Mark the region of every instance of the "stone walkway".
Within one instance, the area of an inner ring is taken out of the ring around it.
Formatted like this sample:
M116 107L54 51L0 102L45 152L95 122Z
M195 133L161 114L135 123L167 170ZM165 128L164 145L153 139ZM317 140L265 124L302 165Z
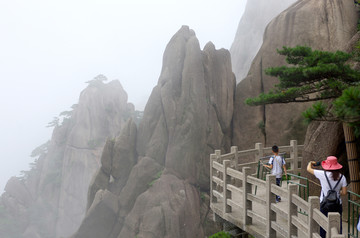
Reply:
M252 224L246 227L251 230L251 234L255 237L264 237L265 231L265 226L262 222L258 221L262 219L263 223L266 216L266 210L263 205L259 204L260 203L253 202L252 206L254 211L258 216L254 217ZM243 216L243 209L233 207L231 213L227 215L227 220L240 227L240 224L236 224L239 219ZM282 198L281 202L272 204L274 207L281 210L286 211L286 207L288 206L288 202L287 198ZM277 215L276 221L280 227L287 227L287 218L285 214L283 215L285 216ZM265 189L261 189L257 188L256 195L255 194L255 188L252 194L259 198L265 199ZM237 203L242 204L242 195L233 193L232 200L236 201ZM220 202L213 204L215 210L223 211L222 210L223 203L220 200ZM299 212L297 216L307 224L307 216ZM343 234L347 234L348 226L347 222L343 222ZM298 234L298 238L307 238L307 234L300 233L302 234ZM283 181L282 187L285 188L287 187L287 183ZM280 234L277 234L277 237L284 237Z

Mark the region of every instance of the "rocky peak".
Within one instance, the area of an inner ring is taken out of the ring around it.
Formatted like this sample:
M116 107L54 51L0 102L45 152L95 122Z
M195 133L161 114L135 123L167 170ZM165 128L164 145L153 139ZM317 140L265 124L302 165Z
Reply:
M9 221L17 220L15 224L8 225L8 229L20 232L19 237L38 238L68 236L75 231L71 238L176 237L203 237L218 231L210 218L208 190L209 186L209 156L216 148L228 153L231 145L236 145L243 149L250 149L256 141L267 144L287 144L290 139L298 139L300 144L305 132L300 112L308 105L272 105L261 107L250 107L243 104L245 98L255 96L276 84L278 80L263 74L266 67L284 65L284 58L277 54L276 49L283 46L308 45L316 49L331 50L342 49L356 31L357 13L351 1L313 0L303 0L295 3L272 20L265 30L262 46L254 59L246 78L237 85L232 70L229 50L218 49L210 42L201 50L194 31L185 25L172 37L164 53L162 70L157 84L154 88L144 111L143 118L138 126L131 119L124 123L133 110L116 81L105 85L101 78L90 83L88 88L82 92L79 103L68 120L56 128L47 149L38 159L36 173L30 175L24 180L12 179L7 186L7 191L1 198L1 205L10 211ZM323 131L331 131L340 134L339 125L328 124L306 139L312 143L315 139L324 140ZM273 1L263 1L265 9ZM33 210L40 211L34 215Z
M184 25L172 38L165 49L163 60L163 66L159 80L153 91L145 108L144 115L137 131L136 140L133 144L138 156L135 165L128 166L130 173L127 178L124 186L111 187L107 185L120 183L120 179L113 177L114 181L110 182L111 178L105 171L112 171L114 167L104 169L106 159L102 160L103 164L91 187L90 207L87 215L78 231L74 234L73 238L98 237L94 235L93 230L102 230L100 219L109 219L118 213L117 223L111 225L101 234L108 234L101 237L150 237L152 233L154 237L203 237L205 230L204 222L207 218L209 208L202 204L201 196L206 197L209 181L209 154L216 148L229 149L235 85L235 77L231 70L230 52L223 49L217 51L212 43L208 43L202 51L193 30ZM125 158L123 152L114 157L114 153L121 144L112 146L107 144L102 157L112 155L112 161L121 161ZM127 139L120 141L134 141L126 129L121 132L119 138L128 135ZM97 208L102 218L93 213ZM119 207L110 206L106 204L118 203Z
M61 113L64 117L53 123L55 127L50 141L43 146L47 147L42 150L31 171L27 172L24 178L13 178L8 182L5 192L1 197L1 203L6 211L7 219L11 220L17 228L14 232L4 227L4 231L8 234L16 233L17 237L58 237L70 235L77 229L86 212L87 191L92 178L100 166L100 156L107 138L118 135L125 122L134 113L134 107L127 102L127 95L119 81L112 81L106 84L102 80L96 79L89 81L88 87L82 91L78 103L73 106L73 110Z

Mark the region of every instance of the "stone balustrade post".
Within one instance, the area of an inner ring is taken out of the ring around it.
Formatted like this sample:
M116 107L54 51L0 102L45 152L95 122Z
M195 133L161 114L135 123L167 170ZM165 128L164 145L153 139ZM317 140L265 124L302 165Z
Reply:
M239 164L238 147L236 146L232 146L231 149L231 153L234 154L234 160L233 158L232 164L233 168L234 168L239 171ZM242 186L241 185L241 183L238 179L232 178L233 181L232 184L238 187Z
M266 194L265 192L266 200L266 237L276 237L276 232L271 226L271 222L276 220L276 214L271 208L271 203L274 203L275 201L275 194L271 192L271 184L276 184L276 179L275 175L271 175L269 173L266 177Z
M243 230L245 230L246 225L252 224L252 218L248 216L248 210L252 210L252 201L248 200L248 194L252 192L252 188L251 184L247 182L247 178L250 174L251 169L249 167L245 167L242 169L243 175L243 219L244 225Z
M329 212L328 215L328 221L327 228L328 232L327 233L327 237L332 237L332 233L331 228L334 227L336 228L339 233L340 231L340 214L336 212Z
M227 188L227 184L229 184L230 180L230 176L228 176L226 171L229 166L230 168L231 161L229 160L224 160L223 163L223 200L223 214L231 212L231 205L230 207L227 203L227 199L231 199L231 193Z
M293 166L293 174L297 175L298 173L299 168L298 167L298 151L297 140L291 140L290 143L291 148L290 157L291 158L293 159L292 168Z
M216 184L213 180L214 172L213 166L213 162L216 160L216 156L215 154L211 154L210 157L210 204L215 203L217 202L217 198L213 195L213 190L216 186Z
M222 163L222 161L220 161L221 157L221 150L215 150L215 152L216 158L218 163Z
M297 206L292 202L293 200L293 195L296 194L297 194L297 185L293 184L289 184L288 189L288 198L287 196L288 202L288 209L287 207L288 213L288 220L287 218L288 226L288 237L290 238L294 236L298 237L297 236L297 228L292 223L292 216L296 216L297 214Z
M309 196L308 199L308 204L309 204L307 212L308 216L309 225L307 237L312 237L312 234L315 232L319 232L320 228L319 224L313 219L313 213L314 209L319 209L320 211L320 206L319 197L315 196Z
M221 150L215 150L215 160L213 160L219 163L222 163L221 158ZM221 192L220 187L220 186L218 183L216 186L216 190L219 192ZM215 176L219 178L220 178L220 171L216 171L216 172Z
M234 154L234 158L232 162L233 163L232 165L237 171L238 169L238 163L239 165L238 156L238 146L232 146L231 149L231 154Z
M264 158L264 154L263 149L264 148L262 143L256 143L255 146L255 150L256 148L257 152L255 156L255 161L259 161L263 156Z

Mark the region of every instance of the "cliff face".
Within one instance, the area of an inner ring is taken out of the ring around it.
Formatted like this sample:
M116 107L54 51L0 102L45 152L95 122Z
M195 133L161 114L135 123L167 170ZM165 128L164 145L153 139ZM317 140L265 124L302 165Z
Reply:
M64 152L64 156L62 177L59 202L59 211L56 229L56 233L57 237L70 235L79 225L85 213L87 193L90 182L94 174L98 169L100 164L99 158L106 139L118 135L127 118L133 113L133 107L127 103L127 95L118 81L113 81L106 85L102 84L90 85L86 90L81 93L78 107L74 114L73 123L69 132Z
M167 46L163 58L163 66L158 85L154 88L144 112L144 116L137 131L133 122L129 121L126 127L115 141L108 141L102 157L102 166L93 182L89 196L89 208L87 215L74 238L91 237L173 237L204 237L204 223L209 209L204 203L209 182L209 155L216 148L229 149L235 85L235 78L231 70L230 53L226 50L216 50L212 43L207 43L202 52L194 32L185 26L176 33ZM127 173L114 168L114 162L129 165ZM112 221L104 227L105 220ZM123 176L113 176L117 173ZM131 150L131 156L127 156Z
M250 68L252 62L263 42L263 37L264 31L269 22L280 13L296 1L297 0L269 0L255 1L247 0L246 8L238 26L234 41L230 49L233 71L235 74L237 82L239 82L246 77Z
M7 237L15 232L22 237L56 237L67 236L73 233L78 227L85 214L88 188L93 175L98 169L100 165L99 159L106 139L118 135L128 116L132 114L133 108L127 101L127 95L118 81L113 81L107 84L95 80L82 92L78 104L73 107L74 111L62 113L67 115L61 125L54 124L55 128L51 140L41 148L40 156L31 169L23 178L12 178L6 185L5 192L1 198L1 205L7 212L8 219L12 220L15 230L10 232L8 227L2 227L1 231L8 235L3 237ZM21 224L14 222L19 220Z
M248 76L237 85L231 67L230 53L225 49L218 50L209 42L202 51L194 32L185 26L177 32L166 47L161 74L146 106L143 118L138 127L128 116L135 110L126 102L128 98L117 81L106 85L101 83L91 84L81 95L79 103L68 120L55 128L52 139L43 149L34 169L22 179L12 178L6 187L6 193L1 197L0 216L0 225L3 224L3 209L7 210L6 216L17 223L7 223L7 229L15 232L20 229L22 237L38 238L68 236L72 233L72 238L118 238L131 237L146 238L203 237L217 231L216 225L209 219L211 212L208 207L209 171L209 156L216 148L228 153L231 145L237 145L241 149L253 148L255 142L262 142L267 145L288 143L290 139L297 139L301 143L305 136L305 127L302 123L301 112L309 105L303 104L273 105L261 107L250 107L243 104L246 98L255 96L272 88L278 81L264 74L264 69L285 64L285 59L275 51L283 46L307 45L320 50L343 50L356 31L358 16L352 1L324 0L302 0L293 4L270 22L265 31L262 45L253 61ZM317 156L328 151L341 155L343 151L341 128L339 124L314 124L310 125L306 138L304 156L311 155ZM233 46L240 45L248 41L237 38L243 34L238 33ZM330 133L338 138L329 142Z
M296 104L272 105L253 107L249 107L243 103L246 98L256 96L262 92L266 92L277 83L279 79L265 75L264 70L269 67L279 66L285 64L285 58L277 54L276 49L280 49L284 46L293 47L297 45L306 45L315 49L332 51L335 50L344 50L347 43L355 33L358 19L356 9L352 1L346 1L324 0L319 1L307 0L303 0L297 2L271 21L267 27L264 34L264 41L250 68L248 76L237 85L235 110L234 117L234 144L238 145L242 148L248 148L253 146L254 142L262 142L269 146L273 144L287 144L290 139L297 138L299 143L303 143L306 128L302 121L301 112L310 105L308 104Z

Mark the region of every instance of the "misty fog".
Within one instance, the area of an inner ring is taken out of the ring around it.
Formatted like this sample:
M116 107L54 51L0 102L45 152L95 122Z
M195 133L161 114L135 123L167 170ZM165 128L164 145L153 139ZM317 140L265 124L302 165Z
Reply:
M238 22L243 11L246 1L229 0L224 2L212 1L147 1L143 0L131 1L100 0L86 1L64 1L58 2L41 0L29 1L0 1L0 30L2 34L0 42L0 69L1 81L0 106L2 110L1 136L0 141L2 152L0 178L0 191L2 192L6 182L12 176L19 176L21 170L28 170L29 164L35 159L30 157L31 151L51 138L52 128L46 127L54 118L77 102L80 92L87 86L86 82L101 74L105 75L109 81L118 79L128 94L129 102L133 102L137 110L143 110L152 89L157 83L161 68L163 51L173 34L183 25L187 25L194 30L202 47L209 41L213 42L217 48L229 49L234 38Z

